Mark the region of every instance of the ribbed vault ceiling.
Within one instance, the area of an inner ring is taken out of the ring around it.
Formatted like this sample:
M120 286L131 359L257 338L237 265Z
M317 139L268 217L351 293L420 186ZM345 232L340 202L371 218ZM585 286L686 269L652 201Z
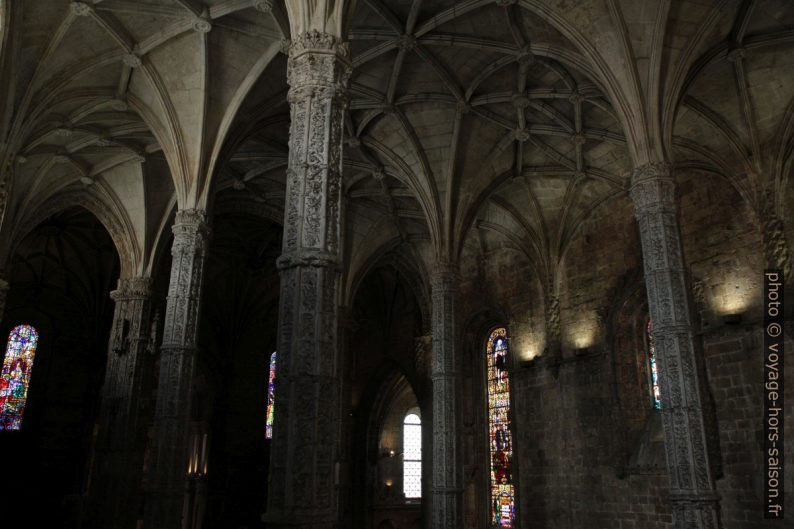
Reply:
M643 163L655 152L674 158L681 168L695 168L725 179L758 211L770 195L780 216L785 214L782 198L790 169L793 132L794 7L783 0L727 1L710 3L635 1L582 2L546 1L360 0L353 15L349 41L354 65L345 129L346 257L352 286L358 273L375 264L377 253L400 246L427 266L438 258L456 258L466 246L510 245L523 251L544 275L560 263L572 238L593 213L625 198L632 163ZM145 271L173 208L219 204L279 218L283 202L289 126L285 55L278 53L287 18L279 3L247 0L163 0L156 2L35 0L5 12L4 69L14 72L5 82L4 156L14 178L3 230L66 189L82 189L108 204L137 248L133 269Z

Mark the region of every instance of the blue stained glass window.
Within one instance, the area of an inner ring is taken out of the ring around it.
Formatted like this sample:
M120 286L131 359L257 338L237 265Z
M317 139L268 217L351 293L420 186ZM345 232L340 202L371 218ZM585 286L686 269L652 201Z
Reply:
M266 424L266 430L265 435L266 439L272 439L274 410L274 385L276 366L276 352L273 352L270 357L268 386L267 399Z
M0 430L20 430L25 408L32 369L38 341L38 333L31 325L19 325L11 330L8 339L6 351L0 375Z
M497 328L490 335L487 345L487 385L489 432L490 479L491 489L490 523L491 527L508 528L515 528L515 490L513 468L513 443L510 419L509 355L508 342L505 328Z
M646 330L648 350L648 356L650 376L652 402L654 409L661 409L661 395L658 376L658 369L656 355L656 344L652 332L653 328L651 320L647 322Z

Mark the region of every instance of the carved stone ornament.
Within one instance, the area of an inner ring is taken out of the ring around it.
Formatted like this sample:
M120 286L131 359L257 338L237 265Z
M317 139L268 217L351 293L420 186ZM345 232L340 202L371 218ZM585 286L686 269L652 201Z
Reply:
M433 353L431 362L433 450L431 478L432 490L432 519L434 528L457 529L462 525L462 485L463 463L460 457L460 429L457 423L459 413L456 408L459 401L457 393L459 373L456 368L457 308L460 277L456 266L446 263L439 263L431 276Z
M203 274L211 231L207 224L205 211L196 209L177 210L173 228L172 262L162 339L155 419L155 456L151 473L152 479L144 518L146 527L179 527L182 513L182 499L186 463L188 459L190 426L192 417L194 386L196 382L196 354L203 285ZM143 341L148 345L148 335Z
M530 137L530 134L528 130L524 129L516 129L514 132L514 138L515 140L523 143L524 142L528 141Z
M87 16L91 13L93 9L91 5L85 2L74 1L70 3L70 8L73 14L77 16Z
M281 277L279 339L279 381L274 399L286 405L276 407L271 452L267 521L269 528L301 527L332 528L338 521L338 492L334 470L339 460L341 423L337 373L340 316L338 307L342 186L343 121L351 66L347 45L331 35L312 31L296 37L290 44L287 71L291 117L282 253L277 262Z
M194 21L192 25L193 31L200 33L206 33L210 32L212 28L212 24L211 20L207 17L197 17Z
M121 524L133 526L138 518L137 506L141 500L139 487L129 487L130 483L140 482L143 465L146 429L139 411L144 395L150 367L146 350L150 322L152 279L144 277L129 277L119 279L117 289L110 293L115 303L114 318L109 347L115 354L108 354L102 393L96 449L96 486L92 488L90 505L98 526L107 527Z
M273 0L255 0L253 6L257 10L264 13L268 14L272 12L273 8Z
M123 63L127 66L134 69L140 67L142 63L141 57L134 53L127 53L122 58Z
M652 163L640 167L634 172L630 192L635 208L641 238L646 286L659 367L662 402L662 422L664 430L674 529L717 529L719 505L716 496L706 437L705 421L689 298L675 202L675 182L670 164L664 163Z

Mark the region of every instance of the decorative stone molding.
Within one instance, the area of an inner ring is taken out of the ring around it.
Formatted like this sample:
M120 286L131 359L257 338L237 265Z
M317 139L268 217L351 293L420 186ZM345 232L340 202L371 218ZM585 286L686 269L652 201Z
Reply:
M659 367L662 402L662 420L664 429L674 529L717 529L719 525L719 509L708 451L704 412L684 262L682 253L675 198L675 184L671 165L664 163L651 163L638 168L634 171L630 193L633 200L641 238L646 286Z
M536 59L535 55L531 50L530 46L525 46L517 52L515 60L522 66L526 67L532 65Z
M782 220L773 212L771 208L767 208L763 216L763 223L762 227L765 259L767 268L782 269L786 280L791 278L791 260Z
M123 55L122 60L125 65L133 69L139 68L142 64L141 57L135 53L130 53Z
M439 529L457 529L462 526L462 516L463 468L460 443L458 381L456 349L457 331L457 308L460 278L457 267L448 263L443 263L436 266L431 277L433 354L431 363L433 450L431 479L432 483L432 527Z
M272 13L273 7L273 0L254 0L253 7L258 11L268 14Z
M372 176L375 180L379 182L383 181L386 176L385 168L381 167L376 167L372 172Z
M571 140L575 145L579 145L580 146L585 144L587 140L586 139L585 135L581 133L571 134Z
M734 47L727 52L726 57L727 60L732 63L739 61L744 58L745 54L745 50L741 47Z
M193 21L192 28L195 32L200 33L207 33L211 31L212 27L212 22L209 17L201 16L203 17L198 17Z
M550 356L555 357L559 357L561 350L561 329L560 306L559 297L553 294L548 294L545 308L546 316L546 343Z
M115 303L113 327L109 347L113 354L108 355L100 412L94 475L97 481L90 503L99 524L106 527L133 527L138 517L137 507L141 499L141 483L147 420L140 413L142 400L146 397L153 364L147 352L151 321L152 279L144 277L119 278L117 289L110 294Z
M517 109L524 109L528 107L531 103L530 99L526 94L522 93L514 93L511 99L513 106Z
M417 39L412 35L405 34L398 37L397 44L398 48L404 51L411 51L415 49L417 45Z
M514 138L515 140L523 143L524 142L528 141L530 137L530 134L528 130L524 129L516 129L514 132Z
M287 72L291 113L290 146L285 207L283 253L277 262L281 277L279 340L279 382L276 386L276 400L286 405L276 407L272 442L267 522L270 528L294 527L331 528L339 522L339 497L334 470L341 456L342 426L338 374L340 360L338 291L339 283L343 122L351 66L347 44L329 34L311 31L296 37L290 45Z
M349 60L350 56L349 48L348 44L337 37L333 35L315 30L311 30L295 37L290 43L289 52L291 58L297 58L305 53L310 52L330 53L340 58ZM349 76L349 71L346 77L340 75L339 82L345 85ZM325 77L318 74L318 78Z
M164 322L155 416L155 456L152 467L149 499L146 503L145 523L147 527L179 527L189 451L189 440L195 378L196 353L203 284L203 274L211 231L206 221L206 212L197 209L177 210L173 229L172 264Z
M509 7L516 4L518 0L495 0L495 4L500 7Z
M14 234L10 251L10 255L14 253L16 247L26 235L47 218L59 212L74 206L81 206L95 215L109 233L119 254L122 276L131 275L139 258L139 250L135 243L131 230L120 220L120 216L92 191L82 187L82 190L74 190L61 192L46 201L35 210L34 214L24 219Z
M87 16L91 14L94 8L89 4L85 2L74 1L70 3L70 8L73 14L77 16Z

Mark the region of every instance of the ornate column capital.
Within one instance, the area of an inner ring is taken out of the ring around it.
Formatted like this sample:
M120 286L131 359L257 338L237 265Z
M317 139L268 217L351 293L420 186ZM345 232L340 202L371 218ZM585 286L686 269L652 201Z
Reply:
M635 206L637 215L639 216L651 211L655 211L661 208L667 211L675 211L675 182L672 164L664 162L646 164L635 169L632 174L629 194Z
M460 277L459 269L456 263L437 263L434 267L431 273L431 287L434 291L438 290L449 291L453 290L456 291L459 289Z
M174 236L174 243L172 249L172 253L189 248L204 252L207 248L207 243L211 235L211 230L207 222L206 212L198 209L183 209L176 212L174 224L172 228Z
M149 298L152 294L152 287L153 279L146 277L133 277L131 278L119 278L117 285L117 289L110 292L111 299L117 302L122 300L137 299L144 299Z
M287 81L290 87L288 98L290 102L314 96L322 100L335 99L340 103L346 104L347 85L352 71L349 47L347 43L330 34L312 30L291 39L288 49Z

